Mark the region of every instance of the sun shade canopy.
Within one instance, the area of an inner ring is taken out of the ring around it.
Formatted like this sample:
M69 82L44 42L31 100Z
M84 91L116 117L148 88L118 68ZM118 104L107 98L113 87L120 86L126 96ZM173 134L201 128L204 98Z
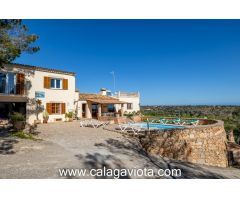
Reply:
M79 96L79 100L83 100L88 101L95 103L102 104L124 104L128 102L120 101L118 99L111 97L98 94L80 94Z

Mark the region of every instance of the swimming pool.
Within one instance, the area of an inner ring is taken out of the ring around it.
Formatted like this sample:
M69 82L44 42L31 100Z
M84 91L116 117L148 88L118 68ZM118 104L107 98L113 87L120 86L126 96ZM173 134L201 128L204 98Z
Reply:
M149 123L149 128L152 129L166 130L175 129L183 129L184 127L185 126L173 125L160 124L154 123ZM142 128L147 128L147 123L136 123L133 125L140 126Z

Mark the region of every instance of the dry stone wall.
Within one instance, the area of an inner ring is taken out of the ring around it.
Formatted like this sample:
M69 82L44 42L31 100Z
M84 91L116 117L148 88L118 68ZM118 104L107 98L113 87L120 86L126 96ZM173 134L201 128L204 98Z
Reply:
M140 140L144 149L151 154L161 155L161 156L179 160L186 161L193 163L209 165L211 166L226 167L228 166L227 152L227 148L226 144L227 140L223 122L217 120L215 124L207 125L202 125L195 127L190 127L183 129L179 129L169 130L147 134L143 137Z

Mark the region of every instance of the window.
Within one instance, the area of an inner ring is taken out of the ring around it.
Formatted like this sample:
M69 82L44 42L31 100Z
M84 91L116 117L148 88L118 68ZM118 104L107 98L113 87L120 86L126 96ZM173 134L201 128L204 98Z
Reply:
M15 75L12 73L8 73L8 93L11 94L15 94Z
M109 91L105 94L108 96L112 96L112 92L109 92Z
M6 74L0 73L0 93L5 93L6 89L6 81L7 83L6 78Z
M0 93L11 94L15 94L16 87L15 80L16 75L13 73L0 73Z
M127 107L128 110L132 110L133 108L133 104L132 103L128 103L127 106Z
M113 104L109 104L108 107L108 112L115 112L115 108Z
M65 114L66 112L66 103L46 103L46 108L47 112L51 115L52 114Z
M51 103L51 113L54 114L61 114L61 104L59 103Z
M51 78L51 88L54 89L62 89L62 79L57 79L53 78L52 80Z

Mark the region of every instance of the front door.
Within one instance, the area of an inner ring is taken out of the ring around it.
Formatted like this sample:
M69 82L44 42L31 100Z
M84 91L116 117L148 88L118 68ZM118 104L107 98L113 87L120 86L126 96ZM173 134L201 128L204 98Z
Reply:
M82 104L82 117L85 118L86 118L86 104Z
M98 105L96 104L92 104L92 118L97 118L98 114Z

